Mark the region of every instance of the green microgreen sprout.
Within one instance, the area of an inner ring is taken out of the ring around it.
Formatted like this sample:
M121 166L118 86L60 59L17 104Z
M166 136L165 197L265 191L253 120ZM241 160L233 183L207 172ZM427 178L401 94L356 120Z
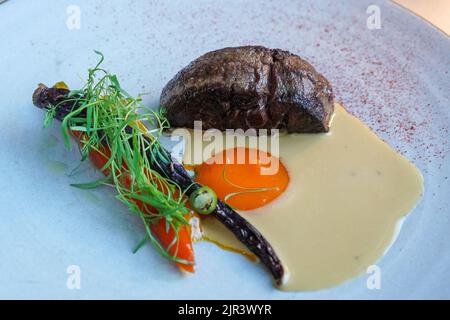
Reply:
M227 177L226 172L228 165L229 164L225 163L222 173L223 180L227 183L239 189L242 189L243 191L234 192L227 194L224 198L224 202L228 204L231 208L232 207L228 202L228 200L232 197L243 194L264 192L273 190L277 190L280 188L277 186L271 187L251 188L238 185L237 184L233 182Z
M133 97L122 88L116 75L110 73L100 67L104 59L103 55L96 51L100 58L96 66L89 70L88 78L82 89L71 91L66 101L73 101L74 107L68 115L62 120L61 129L66 147L71 148L71 132L82 132L80 150L82 163L87 159L90 152L94 150L108 159L101 171L108 172L108 176L99 180L83 184L73 184L72 186L84 189L94 188L102 185L113 186L117 193L116 198L125 204L131 212L140 217L145 227L146 235L134 251L137 251L148 239L164 257L186 264L191 262L177 257L178 231L181 226L188 225L188 216L191 211L185 206L186 198L180 187L174 182L162 176L153 169L155 164L160 165L170 160L170 156L160 143L159 137L164 129L168 128L168 122L162 114L143 105L141 97ZM157 223L165 218L167 231L172 227L176 235L168 249L162 246L151 230L151 226ZM46 114L45 125L49 124L58 106L52 106ZM149 125L156 128L152 130L145 129ZM174 254L169 253L174 248Z
M52 122L56 114L56 107L52 105L49 105L45 114L44 123L44 128L47 128Z

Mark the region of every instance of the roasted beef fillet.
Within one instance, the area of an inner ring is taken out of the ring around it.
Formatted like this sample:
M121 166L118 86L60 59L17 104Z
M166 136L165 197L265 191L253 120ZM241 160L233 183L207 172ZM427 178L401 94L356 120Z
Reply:
M256 46L237 47L225 48L207 53L193 61L168 82L161 93L160 102L172 127L192 128L195 120L202 121L203 130L214 128L221 130L230 129L278 129L292 133L315 133L328 131L330 119L334 109L332 87L325 77L318 73L311 64L298 56L287 51Z

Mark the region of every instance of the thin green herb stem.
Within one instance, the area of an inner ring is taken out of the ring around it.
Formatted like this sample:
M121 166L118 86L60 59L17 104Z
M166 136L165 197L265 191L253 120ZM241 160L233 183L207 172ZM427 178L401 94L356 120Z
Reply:
M164 257L183 263L189 264L190 262L177 257L178 249L178 231L180 227L188 225L188 216L191 212L185 205L186 200L180 187L174 182L162 176L153 169L154 164L159 165L164 161L168 161L166 153L161 151L162 147L159 140L162 130L168 127L168 122L161 114L143 105L141 97L135 98L122 89L116 76L99 67L104 59L103 55L97 51L100 56L99 62L93 69L89 69L88 77L82 89L71 91L67 100L73 102L74 107L69 114L62 119L61 129L66 146L70 148L70 131L80 131L86 133L81 136L82 143L78 145L81 156L81 162L85 161L92 150L108 158L101 171L110 173L108 177L88 183L73 185L80 188L93 188L103 185L113 186L117 193L116 198L127 206L129 211L139 216L145 226L146 236ZM153 224L159 223L161 219L165 220L165 227L168 232L172 227L175 236L167 249L162 246L151 230ZM52 106L47 112L44 122L45 127L55 117L57 106ZM144 130L138 123L147 123L155 125L156 129ZM105 147L109 149L110 155L105 154Z

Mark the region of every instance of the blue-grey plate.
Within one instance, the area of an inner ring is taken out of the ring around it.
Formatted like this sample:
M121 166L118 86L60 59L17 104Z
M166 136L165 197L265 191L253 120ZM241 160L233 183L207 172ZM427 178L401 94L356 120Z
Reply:
M450 108L450 39L424 21L390 2L370 0L338 1L217 1L210 0L196 1L177 0L165 1L91 1L9 0L0 6L0 298L272 298L277 299L310 298L450 298L450 180L449 112ZM51 84L64 79L73 89L80 86L88 68L96 62L95 48L105 54L107 68L118 74L124 87L133 93L147 92L146 103L157 106L161 88L179 69L201 54L213 49L244 44L258 44L286 49L305 57L333 83L339 101L364 121L386 141L416 164L425 177L425 194L419 205L408 217L396 242L378 264L381 270L381 289L369 290L366 285L367 273L332 289L304 293L280 292L273 288L268 274L259 266L238 255L220 250L212 244L202 243L196 245L198 267L195 276L181 275L173 265L163 259L149 245L133 256L132 250L143 234L143 227L114 198L109 190L84 191L69 187L70 183L87 181L98 174L87 166L74 176L70 174L79 159L77 150L65 151L56 122L48 129L43 129L43 113L31 105L31 94L39 82ZM367 20L373 11L366 12L369 5L379 6L381 29L367 28ZM80 271L80 289L70 280Z

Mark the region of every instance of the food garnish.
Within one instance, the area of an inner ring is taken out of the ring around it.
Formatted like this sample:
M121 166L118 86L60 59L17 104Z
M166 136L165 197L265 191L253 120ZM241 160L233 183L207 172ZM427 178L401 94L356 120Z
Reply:
M217 204L217 196L213 190L207 186L202 186L193 192L190 197L190 201L194 210L200 214L207 215L211 213L216 208Z
M98 53L101 57L99 62L89 73L86 83L80 90L69 90L66 85L59 83L50 88L40 84L33 95L33 103L38 107L47 111L45 119L46 127L54 118L61 121L61 128L66 146L71 147L71 135L78 139L81 161L89 159L103 172L106 178L85 184L75 185L82 188L92 188L102 185L113 186L117 193L117 198L127 206L131 212L137 214L144 223L147 237L163 256L176 262L184 270L194 272L194 253L190 236L189 221L192 211L186 206L187 199L202 186L194 181L183 166L174 159L162 145L159 138L163 130L168 128L168 123L164 115L143 105L141 97L136 98L127 93L120 85L117 76L100 67L104 56ZM214 197L207 199L206 212L213 208L209 213L225 225L269 269L276 283L280 284L285 273L280 260L272 247L258 230L226 204ZM154 129L148 130L146 124L154 125Z
M167 111L167 117L172 127L185 127L192 128L195 120L201 120L203 129L215 128L224 131L228 129L267 129L270 134L270 129L284 130L290 133L309 133L328 132L331 118L334 110L334 97L332 87L326 78L315 70L311 64L297 55L281 49L272 49L260 46L241 46L224 48L206 53L193 61L174 76L163 89L159 102Z

